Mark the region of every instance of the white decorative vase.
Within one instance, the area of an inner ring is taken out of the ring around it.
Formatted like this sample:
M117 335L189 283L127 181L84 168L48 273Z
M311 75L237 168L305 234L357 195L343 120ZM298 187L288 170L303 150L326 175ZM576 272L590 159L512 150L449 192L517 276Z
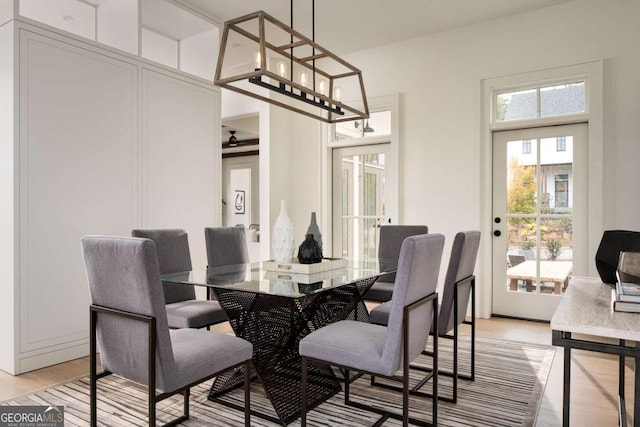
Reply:
M279 215L276 219L272 232L272 254L274 261L279 262L286 263L290 262L293 256L295 248L294 232L292 223L286 212L286 203L283 199L281 202L281 210Z

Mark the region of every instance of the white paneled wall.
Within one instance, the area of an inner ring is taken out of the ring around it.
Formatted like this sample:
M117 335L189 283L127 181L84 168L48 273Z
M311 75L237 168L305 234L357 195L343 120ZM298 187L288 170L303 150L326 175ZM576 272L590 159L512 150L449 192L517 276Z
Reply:
M1 60L0 65L0 111L0 166L0 337L3 343L0 353L0 368L5 369L13 363L16 336L14 326L16 313L14 309L15 294L14 277L17 273L15 266L14 248L17 246L14 237L14 218L15 182L14 177L15 169L14 156L16 144L14 143L14 65L12 60ZM14 23L8 23L0 27L0 58L12 58L14 51Z
M220 92L214 86L180 73L154 67L147 62L103 48L98 43L65 36L15 20L19 36L15 41L13 22L0 27L0 53L3 59L0 63L0 186L0 339L4 344L0 349L0 369L16 374L88 354L88 310L89 296L80 244L80 237L87 234L130 235L131 228L180 227L189 231L195 266L205 266L204 227L219 225L220 193ZM20 82L12 77L12 70L17 70Z
M137 126L137 67L48 38L21 30L20 39L20 80L28 84L28 90L20 90L20 160L19 164L20 220L20 352L25 355L20 364L27 370L38 366L38 362L31 363L28 354L41 349L85 340L87 327L85 319L89 300L79 242L84 234L118 234L134 226L136 216L136 183L135 179Z
M204 235L204 227L215 226L219 214L221 197L214 197L219 191L221 171L214 166L221 156L220 137L220 108L217 89L206 88L153 71L143 69L142 78L142 151L143 155L142 178L143 223L149 228L185 228L189 234L193 268L205 269L207 264Z

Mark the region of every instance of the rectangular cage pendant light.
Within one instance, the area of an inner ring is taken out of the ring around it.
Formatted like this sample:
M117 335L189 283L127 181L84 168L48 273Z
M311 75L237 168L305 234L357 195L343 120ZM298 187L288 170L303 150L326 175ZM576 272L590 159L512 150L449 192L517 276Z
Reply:
M214 82L218 86L249 96L328 123L334 123L369 118L369 111L361 71L342 59L263 11L259 11L225 22ZM345 96L356 101L344 102Z

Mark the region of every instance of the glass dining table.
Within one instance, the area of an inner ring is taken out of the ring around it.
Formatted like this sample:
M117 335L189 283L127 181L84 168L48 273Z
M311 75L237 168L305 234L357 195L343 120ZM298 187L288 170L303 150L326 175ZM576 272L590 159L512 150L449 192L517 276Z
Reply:
M347 261L347 267L308 274L268 270L265 263L244 264L174 273L162 275L162 282L168 283L203 286L211 290L222 307L235 334L253 344L252 377L259 380L275 411L275 416L259 411L252 410L253 415L286 425L300 416L301 404L301 360L298 350L300 340L310 333L330 323L347 319L369 322L369 315L362 297L373 283L382 276L395 272L397 261L379 259L374 261L360 262ZM317 364L309 367L308 408L313 408L341 390L340 382L329 366ZM209 399L231 407L242 409L242 402L227 397L228 392L242 385L243 375L240 370L216 378L209 393Z

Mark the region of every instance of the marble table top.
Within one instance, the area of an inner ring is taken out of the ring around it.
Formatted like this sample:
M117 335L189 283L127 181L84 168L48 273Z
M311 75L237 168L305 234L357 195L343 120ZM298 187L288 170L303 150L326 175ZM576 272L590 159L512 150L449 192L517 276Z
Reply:
M598 278L573 277L558 307L551 320L551 329L560 331L586 334L596 336L636 341L640 341L640 313L632 313L614 312L612 302L615 297L615 289L613 285L605 284Z

